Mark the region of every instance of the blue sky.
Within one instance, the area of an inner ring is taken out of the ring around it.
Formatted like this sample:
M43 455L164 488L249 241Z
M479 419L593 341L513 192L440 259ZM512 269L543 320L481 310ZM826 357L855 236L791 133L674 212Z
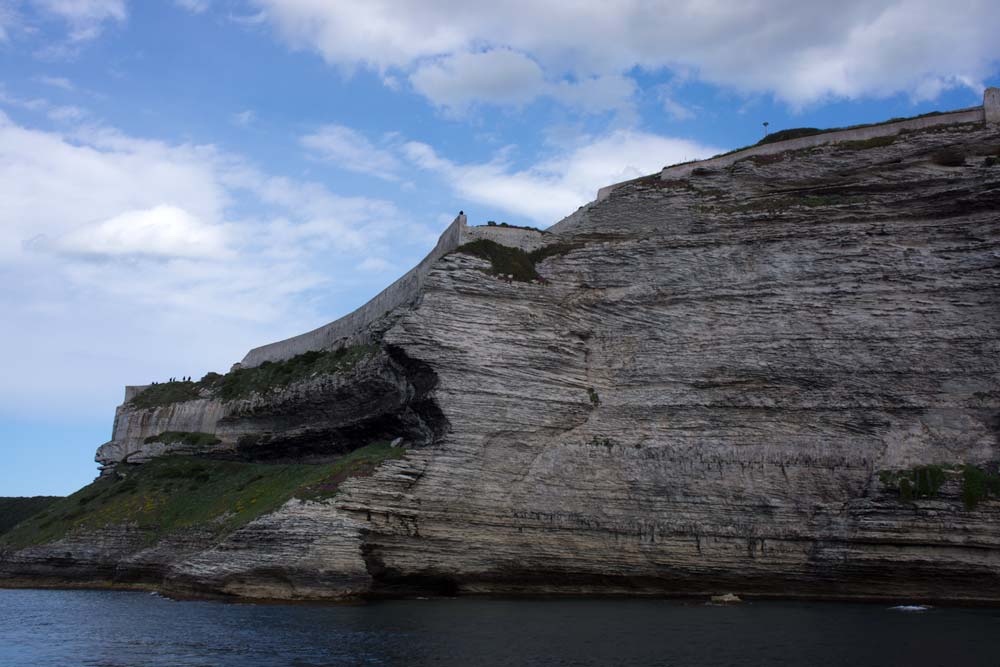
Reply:
M88 482L94 474L93 450L108 439L124 385L227 369L251 347L311 329L359 306L421 258L460 208L476 225L492 220L546 227L589 201L600 186L757 141L767 120L771 128L840 126L979 104L984 86L998 84L1000 5L986 1L842 0L832 12L828 3L750 0L743 3L513 0L504 3L283 0L0 0L0 338L6 354L0 381L0 441L6 464L0 473L0 495L64 494Z

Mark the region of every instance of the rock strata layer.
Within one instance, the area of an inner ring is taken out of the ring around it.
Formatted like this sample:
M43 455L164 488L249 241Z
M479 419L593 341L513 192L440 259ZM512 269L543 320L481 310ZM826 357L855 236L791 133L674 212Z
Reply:
M373 437L406 436L408 453L346 483L332 501L294 501L221 539L182 534L148 547L119 525L3 555L0 576L22 581L141 581L181 592L281 598L316 598L404 592L710 594L1000 601L1000 501L988 494L970 504L962 466L995 473L1000 456L1000 139L996 126L965 124L905 134L891 140L832 145L741 160L723 170L695 170L685 179L632 181L550 229L549 241L566 247L536 265L544 283L506 281L491 275L488 261L456 251L438 260L425 278L420 296L381 337L379 354L345 374L316 379L240 402L197 407L213 421L206 430L220 437L219 451L259 460L338 454ZM158 455L140 447L154 421L163 432L190 407L181 403L141 417L119 413L115 445L99 454L108 464ZM942 465L937 487L907 499L879 473Z

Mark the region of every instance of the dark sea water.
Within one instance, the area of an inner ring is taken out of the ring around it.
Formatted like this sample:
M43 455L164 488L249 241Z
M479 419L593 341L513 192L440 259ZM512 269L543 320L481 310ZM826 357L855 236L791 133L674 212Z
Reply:
M757 602L728 607L662 600L587 599L451 599L405 600L331 606L229 604L170 600L146 593L83 591L0 590L0 666L191 666L462 665L733 665L953 666L1000 665L1000 609L934 608L920 612L893 610L884 605L827 603Z

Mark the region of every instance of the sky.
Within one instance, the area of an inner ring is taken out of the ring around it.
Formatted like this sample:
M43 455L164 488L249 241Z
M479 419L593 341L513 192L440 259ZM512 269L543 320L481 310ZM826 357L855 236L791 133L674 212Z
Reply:
M95 476L94 449L108 440L125 385L226 370L249 349L326 324L362 304L420 260L461 208L475 225L491 220L547 227L591 200L601 186L757 142L764 128L835 127L981 104L983 87L1000 84L1000 4L994 1L846 0L833 4L795 0L607 0L471 2L362 0L0 0L0 344L4 353L0 376L0 495L67 494Z

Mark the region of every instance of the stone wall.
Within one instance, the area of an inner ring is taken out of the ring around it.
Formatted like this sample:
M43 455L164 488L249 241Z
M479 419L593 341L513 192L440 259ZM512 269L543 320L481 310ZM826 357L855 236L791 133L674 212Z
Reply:
M666 180L688 177L695 168L723 168L748 157L758 155L768 155L846 141L856 141L895 135L907 130L918 130L931 127L961 123L985 122L1000 123L1000 88L988 88L984 93L984 105L931 116L920 117L900 121L819 134L751 147L731 153L703 160L665 167L661 172L661 179ZM603 201L617 188L636 179L629 180L602 187L597 194L597 201Z
M266 361L280 361L308 351L364 342L371 338L371 325L395 309L415 299L431 266L439 259L462 244L479 239L488 239L504 245L530 251L546 244L545 234L538 231L511 227L489 226L468 227L465 214L460 214L443 233L434 249L415 267L360 308L333 322L306 333L251 350L240 363L244 367L254 367ZM843 130L751 147L740 151L700 161L666 167L661 172L662 180L689 176L695 168L722 168L749 156L773 154L831 143L862 140L897 134L904 131L958 123L986 122L1000 122L1000 89L990 88L985 91L983 106L941 114L864 127ZM630 180L600 188L596 201L605 200L613 191ZM575 220L586 213L586 206L562 222ZM549 229L553 233L562 223Z
M466 225L466 215L460 214L441 235L435 247L420 263L365 304L351 313L333 322L306 333L253 349L240 362L241 367L255 367L266 361L280 361L310 351L366 342L370 339L370 325L396 308L416 298L424 279L432 264L444 255L458 247L462 242L462 232Z
M986 90L984 94L984 104L983 104L985 119L986 123L1000 123L1000 88L992 87Z
M462 243L466 243L480 239L487 239L506 246L513 247L529 252L546 244L545 234L536 230L513 227L491 226L476 226L474 227L464 227L462 231Z
M255 367L266 361L280 361L305 352L367 342L372 334L371 325L395 309L415 299L419 293L425 276L436 261L462 244L479 239L488 239L504 245L530 251L544 245L544 235L541 231L511 227L485 226L468 227L466 215L460 214L442 234L433 250L416 266L364 305L344 317L309 332L250 350L240 363L241 367Z

